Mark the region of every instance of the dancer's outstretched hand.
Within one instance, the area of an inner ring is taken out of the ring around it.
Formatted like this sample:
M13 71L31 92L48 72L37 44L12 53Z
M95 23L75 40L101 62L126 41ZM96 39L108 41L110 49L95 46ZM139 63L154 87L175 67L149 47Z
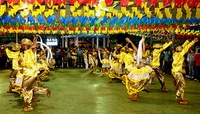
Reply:
M194 41L197 42L198 42L198 38L195 38Z
M128 38L124 39L127 41L125 42L131 43L132 41Z

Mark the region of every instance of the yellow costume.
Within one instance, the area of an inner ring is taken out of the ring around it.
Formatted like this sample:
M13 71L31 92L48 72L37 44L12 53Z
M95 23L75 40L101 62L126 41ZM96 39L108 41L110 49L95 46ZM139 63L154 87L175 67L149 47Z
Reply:
M33 110L33 107L31 105L32 100L35 99L34 95L34 91L35 91L40 94L47 94L49 97L50 93L50 89L46 88L38 87L35 86L36 83L35 83L37 75L39 69L37 65L36 64L36 58L33 50L34 50L35 47L33 46L36 46L36 39L34 39L34 43L32 43L32 41L28 39L25 38L21 40L22 48L24 51L20 53L19 61L18 61L20 69L18 73L17 74L17 78L16 83L21 84L22 89L21 90L21 95L24 99L24 106L23 110L25 111L29 111Z
M112 55L113 57L113 59L111 61L111 68L109 74L110 75L108 75L111 80L109 81L111 84L114 78L118 78L118 79L122 80L122 74L123 76L122 67L122 62L124 61L123 57L124 59L123 55L126 53L123 51L123 47L122 49L122 52L120 47L122 47L119 43L118 45L117 43L117 47L116 45L115 50Z
M131 98L133 100L137 100L138 96L138 94L142 89L143 91L143 88L145 84L149 78L149 74L154 70L152 68L146 65L141 67L142 68L138 68L137 66L132 67L134 66L129 65L128 71L129 69L130 73L127 75L125 75L125 81L126 79L125 84L127 89L127 93L131 96L128 98Z
M48 67L48 65L46 59L46 55L44 54L38 54L37 57L38 61L37 62L37 67L38 67L40 72L37 77L37 81L40 82L40 80L43 80L48 81L49 80L48 75L50 71Z
M188 39L182 46L181 48L180 46L176 48L177 53L176 51L173 55L172 71L171 69L174 80L174 82L176 89L176 99L178 99L180 104L188 104L188 103L184 98L184 96L185 82L184 78L182 74L183 72L182 65L184 61L184 54L188 51L190 47L194 45L195 41L193 41L189 43Z
M157 47L160 49L154 49L153 52L153 59L151 63L151 66L154 67L159 67L160 65L160 55L162 51L166 49L166 48L172 44L172 42L168 42L168 43L163 44L161 48Z
M153 58L151 62L151 66L153 69L154 70L150 77L151 77L148 83L147 82L146 90L150 91L149 88L152 82L153 78L155 74L158 76L158 79L161 85L161 90L165 92L168 92L168 89L165 87L164 76L161 69L160 68L160 56L161 52L171 45L172 43L172 41L169 42L162 45L158 44L156 44L152 47L156 49L153 50Z
M92 52L92 54L89 54L89 59L90 69L90 73L92 73L96 71L98 63L98 61L96 57L96 52Z
M12 50L14 51L11 51L7 48L6 47L6 51L5 49L8 58L11 59L12 59L12 71L9 78L10 80L10 84L8 92L13 92L12 88L13 90L14 88L15 83L16 79L16 76L19 69L18 62L19 56L20 50L19 52L20 46L19 44L13 44L12 46Z
M109 74L110 64L110 62L107 55L104 55L105 58L101 60L102 66L100 74L103 75L101 76L108 75Z

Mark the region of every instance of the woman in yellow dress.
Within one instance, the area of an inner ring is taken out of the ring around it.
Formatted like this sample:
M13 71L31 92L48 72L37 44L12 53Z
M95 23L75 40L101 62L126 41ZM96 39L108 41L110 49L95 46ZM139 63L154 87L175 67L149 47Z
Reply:
M144 52L143 48L144 40L146 39L142 38L139 43L139 46L137 52L138 52L137 54L137 58L136 63L138 63L134 66L135 65L129 65L127 68L127 69L129 72L129 74L124 76L125 78L125 83L127 90L127 92L129 95L128 99L129 97L132 100L137 100L138 98L139 92L143 90L144 89L144 85L145 85L150 76L149 76L152 71L153 71L151 67L145 64L145 60L143 60L142 56L143 50ZM130 39L127 39L127 42L131 42Z
M98 52L100 61L102 65L101 72L100 70L101 77L105 77L103 76L108 75L110 67L110 62L108 58L109 51L105 48L106 49L102 48L104 49L99 49ZM101 54L100 50L104 51L102 52L103 54L103 58L101 61Z
M121 44L117 44L113 53L112 52L110 59L109 57L110 61L111 68L108 75L109 79L110 77L109 83L112 83L115 78L122 80L122 74L123 76L122 67L123 58L122 55L123 51L120 50L123 49Z
M98 56L96 51L94 47L93 50L90 52L88 57L90 66L90 74L94 74L92 73L95 72L97 70L98 66L98 61L97 56Z

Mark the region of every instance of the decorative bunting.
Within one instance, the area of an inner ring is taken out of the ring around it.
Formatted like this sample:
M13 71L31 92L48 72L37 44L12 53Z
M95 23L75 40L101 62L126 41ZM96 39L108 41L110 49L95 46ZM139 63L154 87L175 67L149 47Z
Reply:
M155 7L157 5L158 1L159 0L150 0L150 7L153 7L151 6Z
M105 0L106 5L109 6L113 4L113 0Z

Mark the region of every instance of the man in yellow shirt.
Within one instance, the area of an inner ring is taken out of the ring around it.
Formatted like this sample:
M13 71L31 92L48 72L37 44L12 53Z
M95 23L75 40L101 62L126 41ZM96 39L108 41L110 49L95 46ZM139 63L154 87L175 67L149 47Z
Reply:
M173 55L172 70L171 70L174 81L174 82L176 89L176 99L178 99L180 104L188 104L189 102L184 97L185 82L184 78L182 74L183 72L182 65L184 61L184 55L190 48L191 47L196 43L194 42L198 42L198 38L195 38L194 40L190 42L187 40L186 39L185 43L181 46L176 47L176 51Z
M164 80L164 76L160 68L160 56L162 51L166 49L166 48L172 44L172 41L168 42L162 45L161 44L157 44L153 45L154 50L153 51L153 58L151 62L151 66L153 69L154 70L150 77L150 78L146 86L145 90L148 92L150 92L149 88L153 80L154 75L156 74L158 77L158 79L161 85L161 90L165 92L168 92L168 90L165 86Z
M46 95L50 96L50 89L37 88L35 85L37 83L35 83L37 76L38 70L39 70L36 64L36 58L35 54L37 41L37 37L35 37L33 42L29 39L25 38L21 40L21 50L22 48L18 62L20 68L18 73L17 76L22 77L22 88L21 95L24 99L24 106L23 111L32 111L33 109L33 107L31 105L32 100L37 101L34 96L34 91L40 92L42 94L48 94Z

